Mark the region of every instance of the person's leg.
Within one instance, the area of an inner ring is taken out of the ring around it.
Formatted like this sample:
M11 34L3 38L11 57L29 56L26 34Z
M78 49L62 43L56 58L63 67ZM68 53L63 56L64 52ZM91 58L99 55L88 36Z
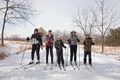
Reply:
M51 60L52 65L53 63L53 46L50 46L50 50Z
M39 54L40 50L40 45L37 45L36 49L36 53L38 62L36 63L40 63L40 52Z
M64 64L63 52L61 52L61 58L62 66L65 67Z
M58 59L58 66L61 67L60 64L60 53L58 52L57 51L58 55L57 53L58 57L57 61Z
M32 46L31 56L31 60L32 60L29 64L35 63L34 62L34 55L36 48L34 44Z
M46 46L46 64L48 64L48 60L49 52L49 46Z
M76 65L77 57L77 45L75 45L74 48L74 61Z
M92 67L92 63L91 52L88 53L89 59L89 63Z
M70 62L72 65L73 55L73 46L71 44L70 49Z
M87 53L88 52L84 51L84 63L86 66L87 58Z

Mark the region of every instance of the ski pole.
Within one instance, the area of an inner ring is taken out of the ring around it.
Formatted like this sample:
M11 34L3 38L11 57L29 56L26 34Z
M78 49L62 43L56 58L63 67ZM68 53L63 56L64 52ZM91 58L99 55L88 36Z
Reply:
M28 40L25 45L25 47L21 60L20 65L22 65L23 60L26 49L28 42Z
M65 56L66 66L67 64L67 59L66 48L65 49Z
M66 66L68 66L68 57L69 51L69 47L68 45L67 52L67 62Z
M79 67L80 65L80 46L78 46L79 48Z
M94 60L94 66L95 64L95 53L93 54ZM93 49L94 51L94 47L93 45Z
M42 56L41 61L43 62L44 57L46 53L46 50L42 49L44 50L44 54Z

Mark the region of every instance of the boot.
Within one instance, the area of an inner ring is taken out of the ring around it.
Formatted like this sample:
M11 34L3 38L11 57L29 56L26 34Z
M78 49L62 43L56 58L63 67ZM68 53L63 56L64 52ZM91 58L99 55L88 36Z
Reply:
M31 61L29 64L29 65L34 64L34 61Z
M40 64L40 61L39 61L37 62L36 63L36 64Z

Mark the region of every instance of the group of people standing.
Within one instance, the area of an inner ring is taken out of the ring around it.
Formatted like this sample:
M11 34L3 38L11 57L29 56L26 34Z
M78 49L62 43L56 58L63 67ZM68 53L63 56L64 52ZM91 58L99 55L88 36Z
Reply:
M53 48L54 46L56 50L57 60L58 66L62 66L60 65L61 63L64 68L64 61L63 52L63 48L66 48L66 46L65 46L63 41L60 36L57 36L56 40L54 39L54 35L52 34L52 30L49 30L47 35L46 36L46 64L50 63L48 61L49 55L50 53L51 59L51 64L53 64ZM40 56L39 51L40 53L40 48L43 49L42 34L38 32L38 29L35 29L33 34L32 35L30 39L28 36L27 41L31 40L32 41L32 45L31 58L32 61L28 64L33 64L34 62L34 56L36 50L37 60L39 60L35 63L38 64L40 63ZM71 66L73 63L73 59L74 57L74 62L77 66L77 46L79 42L80 44L80 39L78 37L76 33L77 32L73 30L72 32L71 30L70 36L67 41L68 41L68 42L70 49L70 62ZM83 43L84 45L84 63L86 66L87 60L87 54L89 57L89 63L92 67L91 49L91 45L93 45L94 44L91 37L89 36L91 35L86 35L86 37Z

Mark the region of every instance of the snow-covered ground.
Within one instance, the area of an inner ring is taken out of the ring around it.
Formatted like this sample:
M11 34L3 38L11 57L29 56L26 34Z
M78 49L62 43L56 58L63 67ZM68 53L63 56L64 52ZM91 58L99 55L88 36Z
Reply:
M66 68L66 71L62 70L59 69L58 66L54 66L53 65L53 70L50 70L50 66L47 67L47 70L44 70L45 64L45 49L40 51L41 59L41 63L40 65L36 65L32 67L25 70L26 69L21 68L17 70L16 68L20 66L21 66L20 63L22 55L23 54L20 54L12 55L4 60L0 61L0 80L120 80L120 62L115 60L113 57L114 56L109 56L100 54L92 53L93 67L88 66L87 69L84 65L83 67L83 51L84 50L80 49L80 62L81 64L80 69L79 71L76 67L75 71L69 64ZM26 51L23 62L22 66L23 65L27 64L31 61L30 58L31 51L29 50L30 51ZM55 48L54 50L54 65L55 65L56 61L56 57ZM64 49L64 59L65 57L65 52L67 55L67 51L70 51ZM78 63L79 65L79 48L78 51ZM36 57L35 55L35 59L36 61ZM69 49L68 46L67 49ZM66 63L66 58L65 61ZM11 71L12 70L14 71Z

